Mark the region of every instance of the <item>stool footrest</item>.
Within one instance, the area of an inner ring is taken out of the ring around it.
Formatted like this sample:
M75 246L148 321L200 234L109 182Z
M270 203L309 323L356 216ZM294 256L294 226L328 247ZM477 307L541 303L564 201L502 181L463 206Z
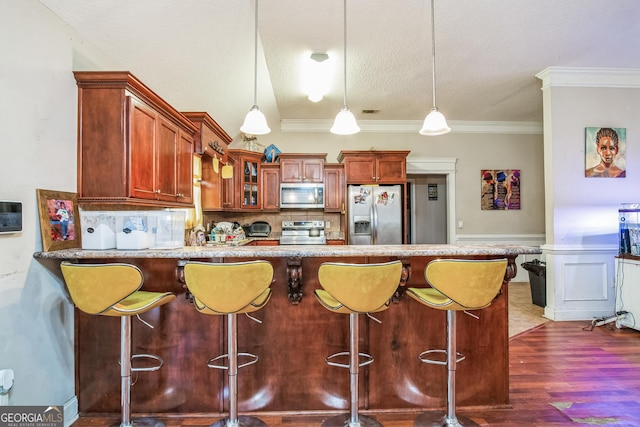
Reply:
M447 364L446 358L447 354L446 350L440 349L435 349L433 350L428 350L423 352L418 355L418 358L421 362L430 364L445 365ZM439 360L430 358L425 356L433 353L444 354L446 360ZM457 357L456 362L459 362L465 359L464 355L458 352L456 352Z
M220 369L227 370L229 369L227 364L221 363L215 363L224 359L228 359L228 354L223 354L208 360L207 365L210 368ZM238 369L254 364L259 360L258 356L250 353L243 353L241 352L237 354L238 358L243 357L248 357L250 360L244 363L238 364Z
M339 357L350 357L350 352L345 351L343 352L339 352L326 357L325 361L328 365L333 366L344 368L350 368L350 365L347 363L332 362L333 359ZM374 360L373 356L366 353L358 353L359 358L364 358L365 360L357 365L361 367L371 364Z
M231 427L229 426L238 427L267 427L266 423L258 418L251 416L239 416L236 422L232 422L229 418L225 418L218 421L209 427Z
M149 354L136 354L131 356L131 360L138 359L149 359L157 361L158 363L157 365L146 367L131 367L131 372L158 371L163 365L163 360L160 356Z

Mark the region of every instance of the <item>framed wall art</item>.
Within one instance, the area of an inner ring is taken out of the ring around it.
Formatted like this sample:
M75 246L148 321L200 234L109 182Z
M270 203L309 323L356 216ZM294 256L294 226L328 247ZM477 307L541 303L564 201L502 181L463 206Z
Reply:
M518 169L490 169L481 170L481 210L521 210L521 171Z
M56 250L70 248L77 248L81 246L81 236L79 212L77 202L77 194L73 193L47 190L37 189L37 194L40 224L43 247L44 251Z
M585 177L614 178L622 178L626 177L626 128L610 128L588 127L585 130Z

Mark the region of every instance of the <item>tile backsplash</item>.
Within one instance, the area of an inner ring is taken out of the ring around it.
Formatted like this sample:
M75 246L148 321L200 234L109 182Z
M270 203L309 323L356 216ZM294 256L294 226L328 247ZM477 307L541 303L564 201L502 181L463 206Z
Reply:
M272 232L280 232L282 221L321 220L330 223L330 227L325 231L343 231L341 219L342 215L338 212L334 213L326 213L320 210L286 210L278 212L204 212L203 218L204 224L211 221L218 222L222 221L237 222L242 225L251 223L257 221L267 221L271 226Z

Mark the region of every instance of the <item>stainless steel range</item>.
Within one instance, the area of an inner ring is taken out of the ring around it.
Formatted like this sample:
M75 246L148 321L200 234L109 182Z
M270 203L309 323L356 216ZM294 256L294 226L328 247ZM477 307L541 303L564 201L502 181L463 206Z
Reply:
M311 245L316 244L326 244L325 227L324 221L282 221L282 233L279 241L280 245L303 245L307 244Z

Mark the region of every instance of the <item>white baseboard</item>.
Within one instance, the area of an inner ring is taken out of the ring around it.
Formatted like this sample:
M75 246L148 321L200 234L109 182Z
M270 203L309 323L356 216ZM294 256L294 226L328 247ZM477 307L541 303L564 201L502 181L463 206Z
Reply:
M74 395L72 398L67 401L64 405L64 426L67 427L71 426L79 417L78 408L78 403L77 396Z

